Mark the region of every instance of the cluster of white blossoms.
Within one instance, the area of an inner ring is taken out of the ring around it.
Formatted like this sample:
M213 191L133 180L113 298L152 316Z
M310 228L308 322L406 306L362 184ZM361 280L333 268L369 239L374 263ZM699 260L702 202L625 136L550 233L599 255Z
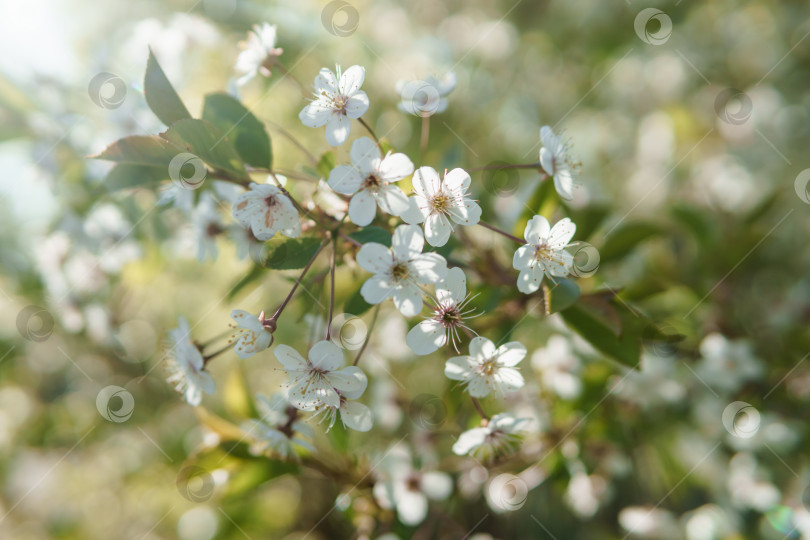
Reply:
M352 120L359 120L374 138L360 137L351 142L350 163L335 165L310 202L302 206L288 190L287 179L270 171L266 183L236 183L237 192L218 189L219 200L205 192L193 213L199 237L201 258L217 257L216 237L228 228L218 213L219 207L231 203L233 220L241 227L240 251L246 252L280 234L294 239L306 234L323 241L286 298L270 317L233 310L233 331L229 344L240 359L248 359L272 347L278 319L315 258L330 243L333 298L335 261L351 261L352 251L335 256L340 238L352 240L340 230L347 216L351 227L362 228L374 223L393 228L390 246L371 241L359 243L353 261L369 274L359 292L367 304L378 305L390 298L403 317L413 318L429 312L407 332L406 344L416 356L426 356L451 345L457 354L446 361L443 374L471 397L482 420L478 426L461 433L452 450L459 455L508 451L529 419L503 413L487 417L477 400L492 395L499 399L524 387L520 366L528 351L519 341L501 342L477 335L471 321L477 314L463 267L449 267L446 257L430 249L445 246L458 227L484 226L520 243L512 257L518 291L527 295L538 291L546 278L553 281L571 274L575 258L568 250L577 227L566 217L552 226L544 216L534 215L525 226L524 241L481 221L482 210L474 196L471 175L460 167L441 175L431 166L416 167L405 153L384 150L362 117L369 108L369 97L362 89L366 69L355 64L344 71L322 68L314 81L314 98L298 115L305 127L324 127L327 144L340 147L350 138ZM276 344L273 353L288 378L282 394L256 397L261 419L245 423L253 452L291 457L300 449L312 450L311 431L302 421L302 412L326 422L328 432L339 417L344 427L363 432L372 429L374 414L361 402L369 377L356 365L345 366L344 351L327 336L313 345L305 356L286 344ZM427 497L446 497L445 480L435 475L414 473L409 454L395 461L374 491L381 505L397 509L404 523L423 520ZM203 393L213 393L215 384L205 369L206 362L226 349L207 355L190 338L188 324L181 318L179 327L171 332L170 380L190 404L199 405ZM276 27L266 24L253 28L236 63L240 86L260 73L268 77L282 50L276 47ZM539 132L543 144L535 168L553 182L559 196L567 201L573 197L573 165L566 144L546 125ZM433 79L400 85L400 109L424 117L447 109L446 95L457 85L453 74L440 81ZM192 213L193 196L174 187L163 197ZM398 183L412 176L412 193L406 193ZM329 230L308 211L332 221ZM302 212L307 214L306 226L302 228Z

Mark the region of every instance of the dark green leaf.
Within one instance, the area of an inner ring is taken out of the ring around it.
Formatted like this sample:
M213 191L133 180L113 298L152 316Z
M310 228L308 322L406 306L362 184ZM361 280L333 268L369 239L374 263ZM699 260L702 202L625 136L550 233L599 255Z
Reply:
M159 119L168 126L179 120L192 118L190 114L163 71L150 48L144 84L144 91L147 104Z
M91 158L111 161L122 163L160 167L167 170L169 162L181 151L175 146L157 136L129 136L121 139L113 143L98 154L89 157Z
M166 131L160 134L162 138L173 143L187 152L194 154L216 171L222 171L235 178L245 181L249 180L241 159L228 136L220 129L209 122L197 119L184 119L175 123Z
M303 268L316 252L317 252L323 241L319 238L311 238L287 239L281 242L272 249L265 262L265 267L270 268L283 270Z
M630 252L641 242L651 237L662 233L660 226L650 223L641 221L628 223L611 232L599 250L600 260L603 263L623 256Z
M372 226L368 226L347 235L362 244L373 242L381 244L387 247L391 247L392 234L388 231L379 227Z
M629 367L636 367L639 363L641 348L640 336L623 333L619 337L607 326L594 316L585 308L579 305L574 305L560 313L568 326L579 334L601 352L610 357Z
M104 187L110 191L114 191L139 187L155 183L169 179L168 169L164 167L156 167L141 165L136 165L124 163L117 165L108 173L103 182Z
M271 168L272 162L272 152L270 139L264 125L247 109L236 99L229 95L220 93L206 95L202 114L202 118L221 129L232 140L236 150L244 162L254 167Z
M580 296L580 288L575 282L562 278L558 278L548 284L550 295L550 312L552 313L561 311L569 307L575 303Z

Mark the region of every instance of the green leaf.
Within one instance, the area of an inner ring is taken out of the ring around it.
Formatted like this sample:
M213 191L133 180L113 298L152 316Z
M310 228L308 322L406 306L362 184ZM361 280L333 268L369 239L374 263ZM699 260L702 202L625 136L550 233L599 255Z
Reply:
M347 235L362 244L373 242L381 244L387 247L391 247L392 233L379 227L372 226L368 226Z
M229 290L226 299L231 300L236 297L237 294L247 286L258 279L264 274L265 270L262 266L254 265L248 273L237 281Z
M518 220L513 227L512 234L522 239L527 222L535 215L544 215L551 216L557 203L556 193L551 179L545 179L540 182L528 202L525 209Z
M625 332L618 336L611 329L581 306L577 304L561 312L561 315L568 326L579 334L601 352L628 367L636 367L640 361L641 343L639 337Z
M181 151L175 146L157 136L129 136L121 139L113 143L96 155L88 156L92 159L106 160L121 163L160 167L166 170L171 160Z
M190 114L163 71L150 48L144 84L144 90L146 101L149 107L163 123L169 126L179 120L192 118Z
M553 313L561 311L573 305L580 296L580 288L576 283L570 280L562 278L558 278L549 284L550 300L550 312Z
M254 167L271 168L272 162L272 151L270 138L263 124L246 108L236 99L229 95L222 93L206 94L201 118L208 121L222 130L232 140L236 150L244 162Z
M290 239L284 240L271 250L264 264L268 268L283 270L296 269L300 269L305 266L323 243L322 239L309 237L310 238Z
M360 292L360 287L355 292L344 304L344 312L357 316L361 315L368 311L373 306L365 301Z
M114 191L134 188L160 182L169 179L168 169L164 167L157 167L142 165L135 165L126 163L122 163L115 166L106 176L103 182L104 187L109 191Z
M195 155L216 171L222 171L235 178L241 180L248 181L249 177L245 171L242 161L228 136L220 129L209 122L197 119L184 119L175 123L166 131L160 134L162 138Z
M599 251L600 259L602 263L624 256L635 248L641 242L651 237L662 233L661 227L652 223L638 221L625 224L614 231L608 236Z
M316 167L317 173L323 178L328 179L332 169L336 166L336 162L334 152L330 151L326 151L320 158Z

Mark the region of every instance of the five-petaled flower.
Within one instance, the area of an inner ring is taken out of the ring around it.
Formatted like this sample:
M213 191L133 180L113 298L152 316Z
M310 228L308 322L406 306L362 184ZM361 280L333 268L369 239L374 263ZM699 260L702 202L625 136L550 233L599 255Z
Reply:
M448 270L447 276L436 283L436 303L432 307L434 314L429 318L421 322L408 332L406 342L416 355L427 355L450 342L457 350L457 343L459 339L459 331L472 332L465 324L465 318L468 318L472 310L466 309L466 304L470 300L466 292L466 278L463 271L459 268L453 268Z
M323 340L315 344L308 353L308 359L304 359L294 348L284 345L277 345L274 352L276 357L290 376L289 386L289 400L298 409L309 412L326 412L334 424L334 410L340 410L341 418L345 425L354 425L365 426L370 416L366 407L347 406L347 400L359 397L364 391L367 385L367 376L356 366L343 367L344 357L340 348L330 341ZM324 411L325 407L332 411Z
M509 413L500 413L483 423L487 425L462 432L452 448L453 452L458 455L481 455L505 453L513 447L519 439L516 434L525 423L529 422L530 418L518 418Z
M400 225L394 232L390 249L379 243L370 242L363 245L357 255L357 262L364 269L375 274L362 285L361 295L369 304L379 304L392 295L395 306L404 315L410 317L417 315L421 310L423 305L421 285L434 284L447 274L446 260L442 256L435 253L422 253L424 238L421 230L413 225Z
M405 154L388 152L383 158L377 146L370 138L363 137L354 141L351 150L352 165L339 165L332 170L328 182L333 191L347 195L353 195L349 205L349 216L353 223L360 226L367 226L374 218L377 206L384 212L398 217L409 208L408 198L400 188L393 184L412 174L415 166Z
M542 146L539 153L540 164L547 174L553 177L555 189L562 199L567 200L573 199L573 174L576 167L569 154L569 144L559 136L555 135L549 126L542 126L540 132Z
M275 321L269 320L269 326L265 324L265 319L263 310L258 317L257 317L244 310L233 310L231 316L236 323L234 333L232 334L230 342L235 341L234 345L234 349L237 355L242 359L248 358L268 348L274 339L272 333L275 328Z
M265 22L260 25L254 25L248 33L247 40L239 43L242 50L237 58L235 67L236 71L243 74L236 81L237 86L242 86L255 77L259 73L267 77L271 75L270 68L277 57L283 53L283 49L276 47L277 35L276 25L271 25Z
M202 392L213 394L215 389L215 384L210 374L204 371L204 359L199 349L190 339L190 329L185 317L179 317L177 328L170 330L169 337L166 368L169 374L167 379L191 406L200 405L202 398Z
M471 181L469 174L461 168L456 168L445 174L444 179L440 179L439 175L432 167L420 167L413 175L414 196L410 200L410 208L400 216L408 224L424 223L425 237L429 244L436 247L445 246L453 229L453 222L460 225L474 225L478 223L481 215L481 210L478 204L470 198L468 191Z
M295 455L298 448L303 448L311 452L315 450L309 441L313 436L312 428L305 423L298 420L298 409L292 406L284 395L279 393L267 397L263 395L257 395L255 400L256 408L261 418L260 420L248 420L242 424L242 429L246 432L246 436L251 442L249 450L253 455L280 455L283 459Z
M552 228L545 217L536 215L527 224L524 232L524 236L527 243L516 250L513 259L513 268L520 271L517 283L518 289L524 293L529 294L538 290L542 282L544 275L550 278L557 277L563 277L569 274L573 263L573 255L565 250L576 231L576 226L569 218L565 218L556 223Z
M332 146L342 145L347 139L351 130L350 119L360 118L367 110L369 106L369 100L367 94L360 89L364 81L365 70L362 66L354 65L341 74L340 65L336 67L336 74L327 68L322 68L315 79L314 88L315 99L305 107L299 114L299 118L305 126L316 128L326 125L325 133L327 142Z
M257 239L262 241L269 240L279 231L286 236L294 238L300 235L300 222L297 210L287 195L277 186L270 184L264 184L250 183L250 190L238 196L233 204L233 216L242 226L250 228Z
M482 337L476 337L471 340L469 347L470 355L453 357L446 362L445 369L445 375L450 379L463 382L470 395L475 398L482 398L494 391L499 397L508 392L513 392L524 386L524 379L520 373L515 367L527 354L526 348L519 342L514 341L506 343L497 348L489 339Z

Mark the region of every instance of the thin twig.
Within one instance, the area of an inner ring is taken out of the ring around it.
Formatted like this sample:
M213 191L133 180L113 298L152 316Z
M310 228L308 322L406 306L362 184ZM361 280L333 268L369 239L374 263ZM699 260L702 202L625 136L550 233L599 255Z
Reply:
M329 311L327 325L326 340L329 341L331 336L331 327L333 318L334 308L335 286L335 272L336 262L337 238L333 236L333 248L331 253L330 266L331 285L330 290L330 298Z
M478 224L486 228L504 236L512 240L521 244L526 244L526 241L508 233L499 228L489 224L483 221L479 221Z
M291 299L297 288L305 276L311 266L320 253L326 246L330 240L326 239L319 247L317 251L316 251L303 269L301 274L294 284L287 296L270 319L274 323L275 323Z
M471 398L473 403L476 410L483 420L489 421L490 419L488 415L484 412L479 402L476 398Z
M371 334L375 326L378 316L380 310L381 304L377 304L371 321L368 327L367 332L366 338L354 361L352 365L356 366L367 347L371 338Z

